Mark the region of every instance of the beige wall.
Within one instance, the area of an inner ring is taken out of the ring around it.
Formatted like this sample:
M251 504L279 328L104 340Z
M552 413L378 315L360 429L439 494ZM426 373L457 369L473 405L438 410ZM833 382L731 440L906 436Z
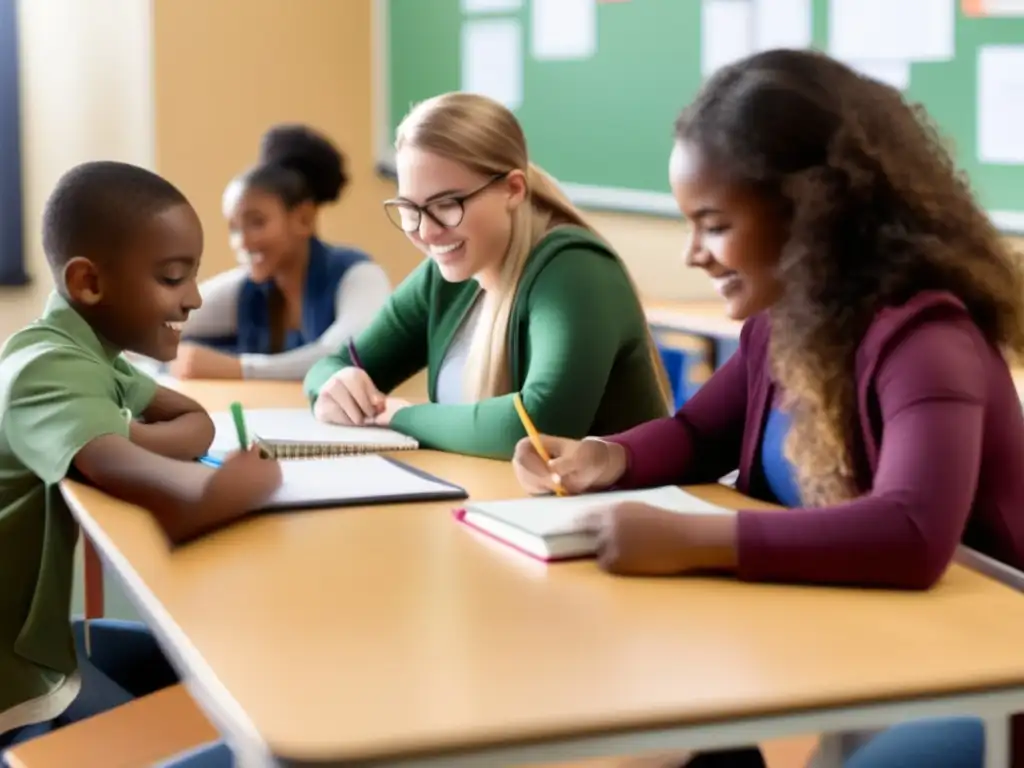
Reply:
M119 159L147 166L152 165L152 89L150 85L150 7L144 0L18 0L21 66L23 174L27 261L33 283L27 288L5 290L0 296L0 340L35 316L52 285L41 247L40 219L46 198L59 176L70 166L89 159L104 158Z
M371 147L370 0L155 0L154 75L156 98L157 167L183 189L197 207L208 235L204 268L207 274L233 265L220 212L220 195L228 179L254 161L260 135L272 122L299 121L321 128L336 140L349 157L353 182L339 205L326 209L321 228L326 238L365 247L383 263L395 281L404 276L416 262L416 255L385 217L379 203L389 195L388 185L374 177Z
M346 150L355 182L339 206L326 211L322 229L328 237L366 247L398 281L417 263L418 255L386 220L379 203L393 193L393 186L374 175L374 98L370 73L373 61L372 0L155 0L156 157L159 170L181 186L198 208L207 232L206 271L212 272L232 265L220 213L220 194L226 181L253 160L260 133L274 121L303 120L326 131ZM708 295L707 282L699 275L684 272L678 260L682 239L682 225L665 220L603 214L591 218L623 253L643 290L655 296Z

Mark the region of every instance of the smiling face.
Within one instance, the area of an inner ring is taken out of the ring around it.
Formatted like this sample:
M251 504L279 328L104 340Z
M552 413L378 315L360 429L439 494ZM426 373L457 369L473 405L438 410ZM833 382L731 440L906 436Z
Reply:
M176 356L182 327L190 312L202 304L197 282L197 275L203 248L203 232L198 216L189 204L178 204L150 217L129 240L121 252L95 258L77 257L70 260L64 270L65 285L70 299L88 315L90 321L108 341L117 347L163 361L173 360Z
M750 188L730 182L718 174L696 146L680 140L674 147L669 164L670 183L677 205L692 227L684 257L687 265L702 269L709 275L716 290L726 302L726 312L733 319L742 320L770 306L780 295L780 285L776 276L776 268L787 237L786 224L777 204Z
M287 208L280 196L256 187L247 186L237 179L228 186L223 201L224 215L229 227L229 242L239 262L248 268L252 280L258 283L265 282L302 255L314 231L316 208L311 201Z
M399 198L389 202L389 209L398 209L402 215L415 215L415 206L428 207L438 220L421 213L419 228L405 234L418 249L436 262L445 280L457 283L476 277L485 287L497 278L509 246L512 230L512 212L523 202L526 193L525 176L518 170L498 175L482 175L459 163L407 144L396 153ZM458 216L460 205L462 209L461 222ZM449 222L459 222L449 226L444 225Z

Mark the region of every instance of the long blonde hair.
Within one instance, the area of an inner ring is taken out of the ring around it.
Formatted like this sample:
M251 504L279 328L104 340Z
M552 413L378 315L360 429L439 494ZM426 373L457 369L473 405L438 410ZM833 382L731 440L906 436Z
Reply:
M458 163L484 176L503 174L513 169L524 170L528 197L512 213L511 237L496 289L484 292L480 318L475 330L466 364L466 391L475 401L509 393L510 387L507 342L508 328L520 278L530 253L553 228L567 225L579 227L601 237L566 196L552 177L528 159L525 136L513 113L496 101L477 94L453 92L440 95L417 104L402 121L397 130L395 149L412 146ZM669 400L667 380L653 338L649 338L651 356L665 396ZM624 264L623 269L639 302L639 295Z

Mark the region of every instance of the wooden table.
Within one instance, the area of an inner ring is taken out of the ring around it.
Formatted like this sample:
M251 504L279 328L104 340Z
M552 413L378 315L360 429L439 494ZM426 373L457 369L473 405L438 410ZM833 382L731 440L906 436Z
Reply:
M63 493L171 655L193 694L233 745L243 765L492 766L753 742L776 736L870 727L933 714L977 714L993 721L988 766L1006 766L1006 714L1024 710L1024 599L1017 592L956 564L928 594L741 584L728 579L613 579L588 562L544 566L454 523L449 503L383 506L259 516L172 552L148 514L86 486L66 481ZM400 459L461 484L478 500L521 495L507 463L423 451L401 454ZM213 410L236 398L252 406L295 403L295 386L196 383L181 386ZM699 495L723 504L748 503L723 486L694 488Z

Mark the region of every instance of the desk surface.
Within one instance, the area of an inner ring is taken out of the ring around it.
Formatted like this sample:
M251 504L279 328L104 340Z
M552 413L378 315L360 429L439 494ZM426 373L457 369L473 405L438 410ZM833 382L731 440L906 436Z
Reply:
M277 755L302 758L383 759L499 743L669 724L719 722L728 718L1024 684L1024 598L1007 588L957 565L931 593L900 593L743 584L730 580L612 578L588 562L544 566L454 523L449 503L368 507L260 516L171 553L150 517L89 487L66 481L65 491L87 531L166 633L187 636L196 684L228 696ZM464 485L475 500L520 496L508 464L424 451L397 458ZM288 404L295 396L294 385L245 386L199 382L181 386L211 408L237 398L250 405ZM738 496L719 485L694 490L721 504L737 503Z

